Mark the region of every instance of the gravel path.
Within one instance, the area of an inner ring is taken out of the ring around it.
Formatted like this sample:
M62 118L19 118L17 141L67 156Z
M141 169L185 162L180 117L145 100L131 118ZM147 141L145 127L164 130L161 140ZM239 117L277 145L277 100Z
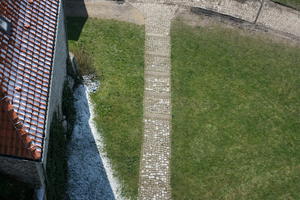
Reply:
M82 85L74 91L76 115L77 116L73 133L68 146L69 157L68 162L69 175L68 186L68 199L75 200L106 200L123 199L119 195L119 187L118 183L113 177L111 168L107 159L101 151L102 142L96 131L91 119L93 115L92 110L89 105L89 100L86 87ZM87 90L91 91L90 88Z
M170 173L171 140L170 136L171 132L171 101L170 70L171 66L170 57L171 52L170 43L170 31L171 21L175 14L177 7L173 5L167 5L156 3L133 3L133 6L140 10L144 14L145 20L146 35L145 52L145 78L144 99L144 137L140 169L139 199L144 200L150 200L155 199L160 200L171 199Z

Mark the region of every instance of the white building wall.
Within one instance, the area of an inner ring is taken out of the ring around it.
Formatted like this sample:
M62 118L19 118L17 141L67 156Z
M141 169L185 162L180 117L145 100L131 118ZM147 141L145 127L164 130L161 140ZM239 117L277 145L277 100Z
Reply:
M52 76L49 99L47 120L43 155L42 162L36 161L31 161L23 159L4 156L0 156L0 171L12 176L20 180L36 186L37 187L45 184L45 175L46 170L45 169L47 157L48 143L50 128L51 123L55 112L61 113L61 103L64 83L66 75L67 48L66 34L65 29L63 8L61 2L60 12L58 22L57 36L54 57Z
M42 159L45 168L46 165L48 149L48 145L50 134L49 136L51 124L55 113L62 115L62 99L64 83L66 78L66 67L68 54L67 51L67 46L65 26L64 11L63 4L61 0L58 22L57 33L55 47L53 67L52 74L50 90L48 108L47 115L46 132L44 142L44 147ZM60 117L62 116L57 116Z

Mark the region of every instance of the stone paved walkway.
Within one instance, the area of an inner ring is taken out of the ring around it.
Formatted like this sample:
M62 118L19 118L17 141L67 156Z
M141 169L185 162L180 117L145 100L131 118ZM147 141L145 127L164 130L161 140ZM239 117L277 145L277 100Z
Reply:
M171 129L171 95L170 70L171 66L170 61L170 31L171 21L175 14L177 7L175 6L156 3L133 3L133 5L143 13L145 18L146 37L145 52L145 78L144 101L144 137L140 170L139 200L158 200L171 199L170 176L171 137L170 139Z

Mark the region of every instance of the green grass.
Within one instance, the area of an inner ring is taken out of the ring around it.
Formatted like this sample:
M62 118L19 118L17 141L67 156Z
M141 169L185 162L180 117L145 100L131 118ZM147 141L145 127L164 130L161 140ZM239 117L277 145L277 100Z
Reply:
M300 0L272 0L275 2L281 3L281 4L289 6L298 10L300 10Z
M242 35L238 31L225 29L218 27L193 28L183 24L178 20L173 24L172 33L172 89L173 117L171 181L174 200L223 199L249 199L253 200L300 199L300 87L300 49L277 43L273 43L258 36L253 37Z
M140 152L142 139L143 127L142 119L143 115L143 85L144 47L144 27L122 22L107 20L88 19L84 26L78 41L69 41L71 51L82 48L90 54L98 76L101 82L100 90L92 96L95 105L95 109L97 115L95 119L100 131L104 137L105 149L111 161L117 176L123 185L123 192L127 197L136 198L138 186L138 179ZM75 33L77 25L85 21L79 18L68 18L69 36Z

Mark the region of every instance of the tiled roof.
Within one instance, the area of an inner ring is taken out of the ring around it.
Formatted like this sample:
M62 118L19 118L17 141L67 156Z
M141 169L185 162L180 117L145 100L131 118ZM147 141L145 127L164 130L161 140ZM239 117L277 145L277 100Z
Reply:
M11 34L0 31L0 129L0 154L13 156L36 160L41 159L44 139L49 91L52 68L59 4L59 0L4 0L0 2L0 16L11 24Z
M35 153L39 153L34 151L34 146L31 150L30 142L30 138L26 134L20 135L22 134L18 135L16 133L16 128L14 124L17 124L17 116L15 112L14 111L13 107L3 93L0 87L0 119L1 123L0 136L0 151L1 153L11 155L9 154L18 155L24 157L37 157L40 155L35 155ZM24 131L20 129L20 133L24 133ZM25 143L28 142L27 144Z

